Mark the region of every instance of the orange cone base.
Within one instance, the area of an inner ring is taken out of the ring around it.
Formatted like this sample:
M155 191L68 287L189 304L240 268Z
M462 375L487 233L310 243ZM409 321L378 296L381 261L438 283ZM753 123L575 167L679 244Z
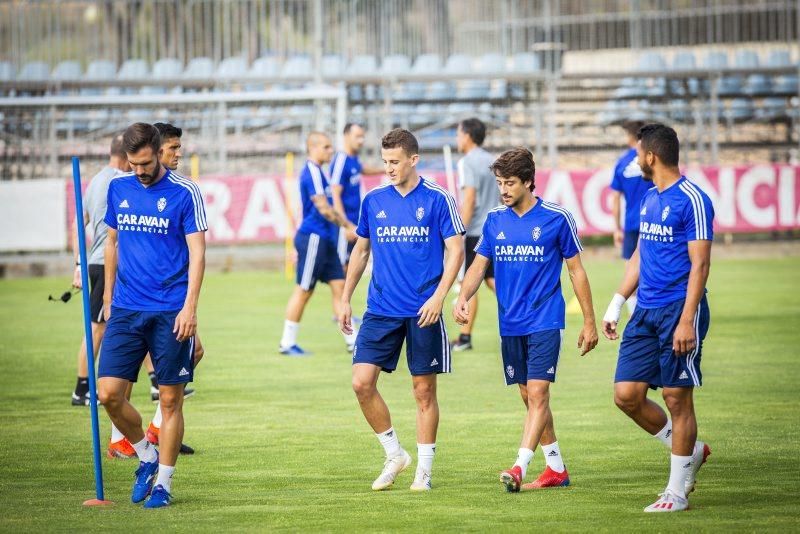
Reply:
M105 500L94 499L90 499L83 502L84 507L85 506L105 506L114 505L113 501Z

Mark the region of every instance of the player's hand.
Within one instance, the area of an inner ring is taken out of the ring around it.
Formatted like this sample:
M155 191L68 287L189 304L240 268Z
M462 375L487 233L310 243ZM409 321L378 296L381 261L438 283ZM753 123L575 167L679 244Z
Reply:
M617 229L613 232L613 236L614 246L617 248L621 248L623 241L623 234L622 230Z
M693 322L681 320L675 330L673 337L673 351L676 357L684 356L695 349L697 342Z
M443 305L443 299L434 294L423 305L419 310L417 314L420 317L417 324L422 328L430 326L438 322L441 316Z
M173 329L173 334L175 332L177 341L182 342L194 336L196 332L197 320L194 310L184 307L181 310L176 317Z
M460 325L464 325L468 323L469 319L469 305L467 301L459 297L454 305L453 310L453 316L456 323Z
M288 258L291 263L291 264L296 266L298 261L298 253L296 249L292 249L288 254Z
M346 227L345 232L345 237L348 242L353 243L357 240L358 237L356 233L356 226L351 224Z
M106 323L108 322L111 316L111 303L109 302L104 301L103 308L103 313L104 319Z
M581 351L581 356L583 356L595 348L598 342L598 335L596 326L593 320L589 322L585 322L583 327L579 335L577 346Z
M77 265L74 270L73 280L71 286L77 289L82 289L82 282L81 269L80 265Z
M617 292L612 299L603 318L603 332L605 337L610 340L615 340L619 337L616 329L621 314L621 310L626 300L626 298L618 293Z
M353 334L352 319L352 309L350 303L343 301L340 305L338 321L339 327L342 332L348 335Z
M610 340L618 340L619 336L616 330L617 326L617 321L610 322L603 320L603 333L606 338Z

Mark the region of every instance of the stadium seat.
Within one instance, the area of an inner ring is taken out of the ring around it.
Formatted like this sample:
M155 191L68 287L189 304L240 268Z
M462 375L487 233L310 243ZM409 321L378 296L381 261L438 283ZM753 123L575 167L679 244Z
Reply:
M441 58L436 54L422 54L416 58L411 69L411 74L424 75L431 75L440 72L442 68ZM416 100L421 100L425 98L429 90L428 83L422 82L410 82L406 84L406 91L409 99Z
M667 105L667 113L669 118L672 122L683 123L689 123L693 122L693 116L691 108L687 101L682 99L675 99L669 101Z
M615 100L608 100L606 103L602 112L598 114L598 122L602 125L610 125L619 123L624 120L628 119L628 107L627 102Z
M511 71L517 73L535 73L541 70L537 56L531 53L525 52L514 54L511 61Z
M742 122L746 121L754 117L753 103L751 99L737 98L731 101L728 108L723 111L723 115L729 123Z
M116 66L114 62L106 60L95 60L90 63L86 72L85 77L90 80L113 80L116 76Z
M82 77L82 69L79 62L71 60L63 61L57 64L52 73L51 78L58 81L75 80L80 80Z
M793 95L798 93L798 78L797 74L788 74L774 77L772 81L772 93L779 95ZM789 50L774 50L768 55L767 66L772 67L780 67L784 68L793 66Z
M660 97L666 95L666 79L659 77L651 77L646 79L642 78L637 78L633 86L641 85L641 91L637 86L635 92L637 97L643 93L647 96L652 97ZM666 62L660 53L652 52L645 52L639 59L636 70L646 72L664 72L667 68Z
M770 97L763 100L760 107L756 111L756 118L766 122L785 120L789 119L789 111L786 98L778 97Z
M14 79L15 75L15 70L13 66L10 62L6 61L0 61L0 81L9 81Z
M209 79L213 76L214 66L212 59L207 57L197 57L190 60L183 73L183 78L190 79Z
M180 61L174 58L160 58L153 66L151 77L156 80L173 79L181 77L183 71L183 67ZM165 94L168 92L167 87L157 86L146 86L141 89L141 94ZM174 87L168 91L177 94L182 91L182 87Z
M216 71L216 78L221 78L227 80L240 80L245 77L245 76L248 71L248 65L246 60L241 57L230 57L223 60L219 65Z
M274 56L263 56L256 59L252 64L245 78L266 79L276 79L280 77L281 64L279 59ZM254 82L256 81L244 85L244 90L250 92L258 92L267 90L265 81Z
M137 59L129 59L123 63L117 75L118 78L122 80L131 80L146 79L149 75L149 70L147 62L145 60Z
M688 89L688 94L695 95L699 93L699 80L696 78L688 78L681 80L673 78L670 82L670 90L673 95L686 95ZM683 51L677 53L673 59L672 66L672 70L677 71L692 71L697 68L695 54L689 51Z
M452 99L455 92L456 91L455 86L452 82L433 82L428 86L426 99L435 101L440 100L448 100Z
M380 71L384 76L397 75L405 75L411 71L411 63L408 56L400 54L393 54L385 57L382 62Z
M351 76L373 76L378 73L376 58L370 55L358 55L351 61L347 69L347 74Z
M321 65L323 76L333 81L338 81L337 79L344 73L344 62L341 56L332 54L323 56Z
M648 96L648 88L644 79L633 77L625 77L620 82L620 86L613 93L614 98L640 98Z
M473 73L473 64L472 59L470 56L463 54L454 54L449 56L445 65L444 70L445 74L458 75L463 75Z
M45 81L49 79L50 75L50 68L47 63L39 61L25 63L17 75L17 80L24 81Z
M740 76L724 76L720 78L717 89L719 96L725 96L738 94L742 92L742 81ZM726 52L710 52L706 57L704 66L707 70L718 71L725 71L728 67L728 57ZM703 87L705 92L710 92L708 80L704 80Z
M770 90L770 81L767 76L760 74L753 74L746 77L746 81L743 90L747 94L751 95L768 93ZM748 49L737 51L735 59L735 68L742 69L754 70L759 68L759 59L756 52Z
M295 56L288 59L283 65L280 75L281 78L285 79L289 78L309 80L313 78L313 68L311 59L307 56Z

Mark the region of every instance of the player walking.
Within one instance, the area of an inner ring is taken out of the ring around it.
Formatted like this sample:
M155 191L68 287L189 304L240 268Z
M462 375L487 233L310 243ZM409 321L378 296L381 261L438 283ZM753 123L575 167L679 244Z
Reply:
M514 466L500 474L508 492L569 485L570 481L555 435L549 401L550 383L555 381L565 323L565 302L561 291L560 276L564 261L585 320L576 344L584 356L596 346L598 339L590 286L579 255L582 249L573 216L562 207L533 195L535 184L535 167L532 154L523 146L503 153L492 165L503 206L490 210L484 225L474 261L465 276L454 311L455 320L463 325L470 320L470 299L478 289L491 262L495 264L496 285L502 357L507 385L518 384L527 413L522 440ZM533 483L521 485L537 444L541 444L547 467Z
M418 465L411 491L430 491L439 415L436 393L437 374L451 372L450 349L441 312L443 303L463 261L463 227L453 197L434 182L417 175L418 141L408 130L394 129L382 138L382 160L390 183L373 190L364 197L357 231L358 239L353 252L342 298L340 325L344 333L352 333L350 299L367 265L370 255L374 254L366 311L353 354L352 385L364 415L385 450L386 458L383 470L372 485L373 490L383 490L392 486L397 475L411 464L412 458L401 446L386 404L377 389L377 382L381 371L395 371L404 340L417 408Z
M671 448L671 468L667 487L656 502L646 508L644 512L673 512L688 509L688 494L694 489L697 472L711 452L708 446L697 439L697 425L693 402L693 388L702 385L700 365L702 343L709 328L709 312L705 286L709 273L714 211L709 196L679 173L679 142L674 129L660 124L649 124L640 129L637 144L638 161L644 177L655 185L645 194L640 207L639 244L630 261L621 284L603 319L604 335L611 340L619 338L616 329L622 305L637 289L638 304L625 329L620 347L615 379L615 401L617 406L645 430ZM662 409L647 397L648 387L662 387L664 400L672 418L671 422Z

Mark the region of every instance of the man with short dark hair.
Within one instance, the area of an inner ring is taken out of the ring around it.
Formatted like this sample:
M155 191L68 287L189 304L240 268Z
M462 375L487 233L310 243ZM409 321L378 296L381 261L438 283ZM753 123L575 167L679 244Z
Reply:
M123 143L133 174L118 178L109 185L107 213L104 220L109 227L105 250L105 278L104 313L108 322L98 372L98 391L100 399L112 421L130 441L140 461L136 474L131 499L135 504L146 500L145 508L156 508L169 505L172 499L171 483L184 429L182 407L185 384L192 380L194 336L197 324L197 306L205 265L205 234L207 224L200 190L193 182L177 177L160 163L161 141L157 128L147 123L134 123L124 132ZM163 422L160 432L160 454L145 437L141 417L125 396L130 383L136 381L142 361L149 351L158 376Z
M551 383L555 381L565 325L565 302L561 290L560 275L564 261L585 320L577 342L582 357L596 346L598 339L589 281L579 256L582 250L573 216L564 208L535 196L535 166L531 152L523 146L504 152L491 166L503 205L489 211L473 263L465 276L454 311L455 320L464 325L470 318L469 300L478 289L490 262L495 265L501 349L506 385L517 384L527 411L520 448L514 466L502 472L499 478L509 492L570 485L570 481L555 435L549 401ZM540 443L547 467L534 482L522 485L536 445Z
M372 490L384 490L392 486L397 475L411 465L413 459L401 446L387 406L377 389L379 373L395 371L404 341L417 409L418 467L410 490L429 492L439 419L439 408L436 394L437 374L451 372L449 343L441 314L444 301L456 277L464 257L462 236L465 230L451 195L434 182L419 176L416 171L419 147L416 139L411 132L397 128L383 136L381 154L390 183L370 191L364 198L357 231L358 239L352 255L344 290L339 320L343 333L353 333L350 300L372 254L374 258L366 310L353 353L352 385L363 414L385 451L386 459L382 472L372 484Z
M460 121L457 131L457 149L465 155L457 164L459 183L462 191L461 206L461 216L466 228L465 248L466 252L465 268L469 269L475 257L475 248L480 238L483 225L490 209L496 207L499 203L495 178L489 168L492 164L495 158L482 148L486 133L486 125L476 117ZM478 296L477 291L469 302L470 307L469 320L461 326L458 339L453 343L452 349L455 351L472 350L472 332L478 308ZM493 263L488 264L484 279L487 286L494 292L494 278Z
M705 286L709 275L714 212L710 199L701 189L681 175L679 167L679 142L675 130L661 124L650 124L641 128L638 135L637 156L644 178L656 185L645 193L640 206L639 243L628 265L622 282L603 318L603 332L608 339L618 339L616 328L623 303L637 290L638 304L625 329L619 351L614 390L616 405L640 426L671 449L671 468L667 487L656 502L646 508L644 512L674 512L688 509L688 494L694 490L697 473L711 452L707 444L697 440L697 423L694 410L693 389L703 384L700 366L702 343L708 330L710 318ZM662 387L664 400L672 418L671 422L660 406L646 397L650 387Z

